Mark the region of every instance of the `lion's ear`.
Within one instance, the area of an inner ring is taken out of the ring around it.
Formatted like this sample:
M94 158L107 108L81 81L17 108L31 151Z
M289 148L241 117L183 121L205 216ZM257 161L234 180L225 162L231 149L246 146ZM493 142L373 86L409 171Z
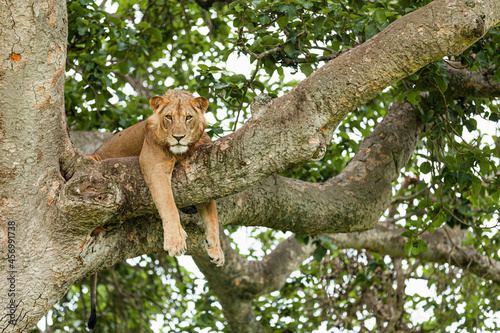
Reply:
M190 101L191 105L203 113L204 111L208 108L209 104L208 100L204 97L197 97Z
M159 96L152 96L150 100L150 105L154 112L156 112L159 108L161 105L165 105L170 102L165 97Z

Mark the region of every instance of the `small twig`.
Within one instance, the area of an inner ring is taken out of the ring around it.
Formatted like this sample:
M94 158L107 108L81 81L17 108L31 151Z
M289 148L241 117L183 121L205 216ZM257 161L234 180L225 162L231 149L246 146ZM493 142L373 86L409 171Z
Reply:
M338 56L339 54L340 53L326 47L316 46L303 46L304 48L311 49L317 49L329 52L330 54L334 54Z
M445 207L442 208L447 211L453 217L459 222L472 228L477 229L485 230L490 229L497 228L499 225L500 227L500 222L497 222L497 224L493 226L489 227L483 227L472 225L461 219L455 215L452 211Z
M402 202L411 200L416 198L423 194L429 190L428 188L425 188L409 196L403 196L395 198L392 200L391 204L396 204Z
M236 108L240 107L239 106L231 103L228 101L223 97L222 98L222 94L218 94L218 97L229 106Z
M389 218L384 221L386 223L394 223L401 220L406 219L412 216L420 216L424 215L426 211L422 209L420 210L418 210L407 213L406 215L394 218Z
M244 84L245 88L240 104L238 108L237 114L233 127L233 133L236 129L236 128L243 105L248 89L251 83L255 78L258 71L261 63L260 59L258 59L257 62L256 66L254 70L250 79Z

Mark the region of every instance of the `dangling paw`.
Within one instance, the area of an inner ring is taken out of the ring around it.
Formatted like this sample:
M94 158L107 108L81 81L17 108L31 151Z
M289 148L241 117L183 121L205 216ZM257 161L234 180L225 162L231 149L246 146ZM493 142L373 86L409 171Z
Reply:
M172 256L179 256L185 253L187 249L186 240L187 235L182 226L178 225L171 228L164 228L164 248L167 253Z
M218 237L215 238L211 237L207 237L206 242L206 249L209 257L212 263L216 264L219 267L223 265L224 263L224 252L222 251Z

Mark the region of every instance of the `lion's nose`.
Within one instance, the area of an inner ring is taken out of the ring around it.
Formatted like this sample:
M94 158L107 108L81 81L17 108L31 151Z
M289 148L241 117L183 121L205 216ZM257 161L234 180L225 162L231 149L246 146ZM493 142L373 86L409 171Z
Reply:
M181 139L185 137L185 135L179 136L177 136L173 135L174 139L175 138L179 143Z

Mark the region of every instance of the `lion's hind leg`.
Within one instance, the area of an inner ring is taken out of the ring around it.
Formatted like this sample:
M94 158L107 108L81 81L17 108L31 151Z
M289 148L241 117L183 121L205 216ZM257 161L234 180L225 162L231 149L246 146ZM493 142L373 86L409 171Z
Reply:
M211 261L218 266L222 266L224 263L224 254L221 247L220 243L219 234L219 223L217 213L216 203L214 199L204 204L196 205L196 209L197 209L206 225L207 230L206 245L207 252L209 256Z

